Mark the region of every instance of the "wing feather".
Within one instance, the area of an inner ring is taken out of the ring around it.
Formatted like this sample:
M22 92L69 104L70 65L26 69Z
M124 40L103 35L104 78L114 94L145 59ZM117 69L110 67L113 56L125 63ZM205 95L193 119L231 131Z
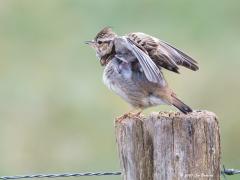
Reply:
M151 36L143 33L131 33L127 35L132 41L146 51L150 57L155 63L158 67L162 67L174 72L178 73L179 67L177 66L183 66L194 71L198 70L197 61L196 61L192 58L180 50L176 48L168 43Z
M169 60L176 62L176 64L183 66L187 68L195 71L199 69L197 65L197 62L192 58L176 48L169 44L163 41L160 41L160 48L163 48L168 54Z
M153 82L163 84L164 79L162 74L159 69L148 55L139 48L137 47L133 41L128 38L127 37L128 44L133 53L137 58L148 80Z
M160 84L163 86L167 85L166 84L163 76L160 70L147 53L147 51L144 51L144 49L139 48L137 44L133 41L127 37L123 36L124 37L119 37L115 39L115 43L116 57L120 56L126 60L127 61L131 62L132 60L133 59L138 60L139 63L147 79L152 82ZM131 51L130 52L130 53L127 52Z

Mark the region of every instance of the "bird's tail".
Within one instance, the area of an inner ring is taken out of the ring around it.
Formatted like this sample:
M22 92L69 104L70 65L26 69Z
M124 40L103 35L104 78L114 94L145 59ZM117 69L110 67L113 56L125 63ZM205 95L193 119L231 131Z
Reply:
M192 110L192 109L181 101L181 100L177 98L175 94L174 93L170 96L172 96L172 105L179 109L179 110L185 114L187 114L193 111Z

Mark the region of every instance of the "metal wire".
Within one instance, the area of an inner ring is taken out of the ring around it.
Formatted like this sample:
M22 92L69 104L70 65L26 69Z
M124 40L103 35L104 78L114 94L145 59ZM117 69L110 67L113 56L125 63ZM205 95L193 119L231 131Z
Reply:
M223 164L223 171L222 169L221 174L225 180L227 180L226 174L227 175L231 175L240 174L240 170L232 169L225 169L225 167Z
M240 170L234 169L225 169L225 167L223 164L223 170L220 172L224 175L231 175L240 174Z
M4 176L0 177L1 180L9 180L24 179L41 178L56 178L73 177L90 176L116 176L121 175L121 172L89 172L85 172L83 173L71 173L53 174L40 174L24 175L6 176ZM234 169L225 169L225 166L223 166L223 171L222 169L221 173L226 179L225 175L231 175L240 174L240 170Z
M96 173L90 172L87 172L83 173L71 173L55 174L40 174L28 175L24 175L8 176L4 176L0 177L0 179L4 180L21 179L39 178L55 178L72 177L89 176L114 176L121 175L121 172L94 172Z

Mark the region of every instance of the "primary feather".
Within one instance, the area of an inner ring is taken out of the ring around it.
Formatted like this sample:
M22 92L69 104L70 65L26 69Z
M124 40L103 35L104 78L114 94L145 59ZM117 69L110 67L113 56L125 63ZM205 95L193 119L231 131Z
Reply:
M131 33L127 35L129 39L130 39L136 43L144 49L159 68L163 67L164 68L174 72L179 73L179 65L195 71L199 69L195 60L180 50L165 42L149 35L142 33L139 32L135 33Z

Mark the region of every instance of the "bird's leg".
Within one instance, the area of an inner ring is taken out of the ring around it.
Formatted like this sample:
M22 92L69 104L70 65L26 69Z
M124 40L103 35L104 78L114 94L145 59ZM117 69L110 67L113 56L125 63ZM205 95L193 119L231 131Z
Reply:
M144 109L138 108L133 108L133 109L121 116L117 118L116 122L118 123L122 123L126 118L135 118L136 119L137 118L138 120L139 116L143 110Z

